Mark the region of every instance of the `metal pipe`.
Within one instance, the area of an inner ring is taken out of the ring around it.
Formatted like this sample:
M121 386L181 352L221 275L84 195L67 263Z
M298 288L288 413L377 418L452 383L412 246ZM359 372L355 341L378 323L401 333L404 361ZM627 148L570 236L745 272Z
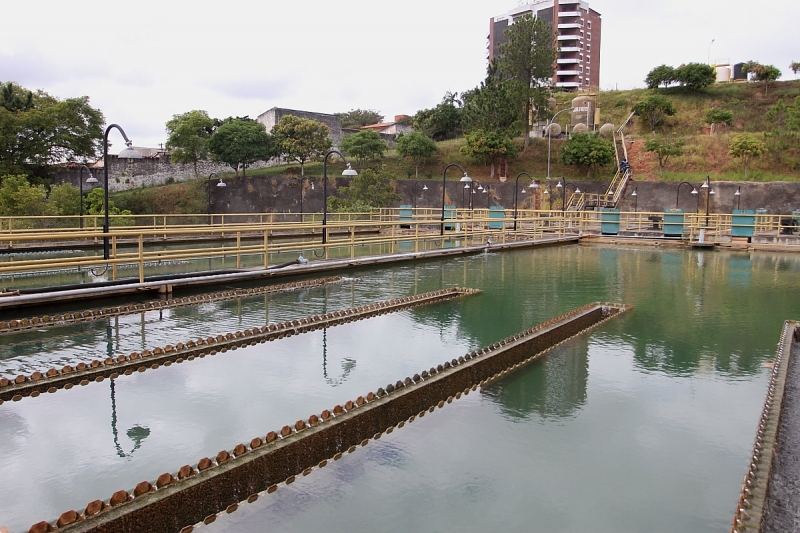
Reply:
M685 184L690 186L691 188L692 186L692 193L690 194L698 194L697 190L694 187L691 183L684 181L680 183L679 184L676 191L676 200L675 209L679 209L679 194L681 186Z
M518 196L519 188L518 183L521 176L525 176L533 182L534 181L531 175L526 172L520 172L517 176L515 180L514 199L514 219L513 230L516 231L517 229L518 205Z
M131 153L121 157L140 158L141 154L131 149L132 143L122 128L116 124L110 124L105 131L103 141L104 167L104 220L103 229L104 235L103 240L104 260L108 260L110 255L109 250L109 182L108 169L109 165L108 150L108 137L111 130L116 129L121 133L128 147L126 153L129 149ZM120 152L119 158L123 152Z

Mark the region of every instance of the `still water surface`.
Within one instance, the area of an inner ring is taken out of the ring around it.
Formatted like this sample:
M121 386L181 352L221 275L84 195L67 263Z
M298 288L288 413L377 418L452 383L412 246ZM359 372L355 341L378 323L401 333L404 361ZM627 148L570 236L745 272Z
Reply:
M633 311L561 347L548 358L370 445L213 525L220 531L305 531L335 524L335 530L362 530L386 521L381 528L438 531L482 531L493 529L556 531L692 530L717 531L727 528L748 455L766 384L766 372L761 363L772 358L783 320L800 316L795 292L800 283L800 258L789 255L704 253L569 247L492 254L355 271L360 281L319 289L174 310L159 317L131 317L112 338L113 353L173 342L455 285L482 288L483 294L297 336L115 380L113 390L109 381L0 406L0 523L20 533L36 522L159 475L345 401L509 335L593 300L633 303ZM104 324L84 327L85 339L66 327L15 335L14 350L0 351L0 368L30 366L108 349L108 331Z

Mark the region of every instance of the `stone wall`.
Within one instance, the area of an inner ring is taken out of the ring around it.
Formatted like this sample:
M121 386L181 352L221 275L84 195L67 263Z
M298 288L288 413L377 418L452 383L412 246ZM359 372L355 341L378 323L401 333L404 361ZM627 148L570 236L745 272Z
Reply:
M334 149L338 149L342 135L341 123L339 117L335 115L305 111L280 108L275 107L259 115L256 120L261 123L266 127L267 132L271 132L272 128L279 122L282 117L288 115L317 121L327 125L330 130L330 135Z

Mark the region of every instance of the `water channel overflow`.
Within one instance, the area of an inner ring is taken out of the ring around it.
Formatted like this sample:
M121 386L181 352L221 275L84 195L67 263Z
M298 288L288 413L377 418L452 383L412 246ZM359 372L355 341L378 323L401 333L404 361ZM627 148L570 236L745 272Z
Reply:
M560 491L580 485L589 508L600 531L619 531L619 515L645 529L658 517L675 526L674 501L683 502L680 524L691 530L717 530L729 526L731 504L739 490L766 381L760 362L771 358L782 319L798 312L790 290L799 281L797 260L790 256L755 254L751 256L573 248L521 251L358 271L359 283L309 291L302 303L292 294L270 297L270 305L280 300L297 317L295 305L322 307L323 295L359 304L456 285L482 288L481 298L420 308L271 342L269 358L221 354L197 364L175 366L134 376L110 395L110 384L88 387L17 403L5 403L0 409L4 479L18 479L16 488L0 496L0 523L22 532L32 523L150 478L312 413L490 343L590 300L625 300L636 305L635 313L601 327L585 342L563 347L566 351L492 385L478 398L470 394L468 415L426 417L412 438L398 431L316 475L299 479L285 493L304 487L316 494L307 514L277 514L285 530L300 530L316 516L314 509L336 507L335 517L347 524L345 515L375 523L358 490L371 486L403 503L395 510L373 505L390 515L417 502L423 518L431 519L444 498L431 478L444 476L453 494L474 494L466 513L474 530L490 527L470 510L495 501L503 483L519 487L495 453L531 468L525 473ZM572 516L577 524L586 511L554 502L539 490L540 498L525 502L523 516ZM440 470L426 458L446 442L459 442L458 450L432 454L453 470L478 470L484 485ZM324 492L326 476L344 476L346 497L339 506L314 491L317 482ZM373 477L353 473L347 465L377 458L381 462ZM194 329L218 329L214 311L194 314ZM548 467L522 452L540 447L548 451ZM599 497L608 482L629 499ZM597 455L620 470L597 472ZM591 447L607 438L612 427L616 446ZM230 322L237 309L233 304L219 318ZM245 305L244 317L252 321L258 312ZM165 312L164 331L177 319ZM525 431L524 445L514 434ZM477 435L492 434L492 439L473 439ZM421 502L412 491L431 500Z

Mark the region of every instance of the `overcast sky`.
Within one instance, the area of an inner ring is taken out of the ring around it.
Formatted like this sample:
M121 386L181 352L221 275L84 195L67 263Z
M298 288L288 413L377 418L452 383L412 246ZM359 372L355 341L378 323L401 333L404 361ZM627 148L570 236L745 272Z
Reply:
M0 25L0 81L14 81L30 89L42 89L60 98L89 95L92 105L101 109L108 123L119 123L138 146L155 146L165 141L164 124L172 115L204 108L212 117L255 116L274 106L330 113L357 108L380 110L387 118L438 104L446 91L462 91L476 86L485 75L489 18L504 13L517 5L517 0L450 1L432 0L248 1L200 2L143 1L128 3L93 0L35 0L4 3ZM763 4L733 0L592 0L589 5L602 14L601 89L642 87L644 77L654 65L708 61L711 40L710 58L730 58L734 63L751 59L778 66L784 73L783 80L795 78L788 67L791 60L800 61L800 34L796 28L800 7L797 0L776 0Z

